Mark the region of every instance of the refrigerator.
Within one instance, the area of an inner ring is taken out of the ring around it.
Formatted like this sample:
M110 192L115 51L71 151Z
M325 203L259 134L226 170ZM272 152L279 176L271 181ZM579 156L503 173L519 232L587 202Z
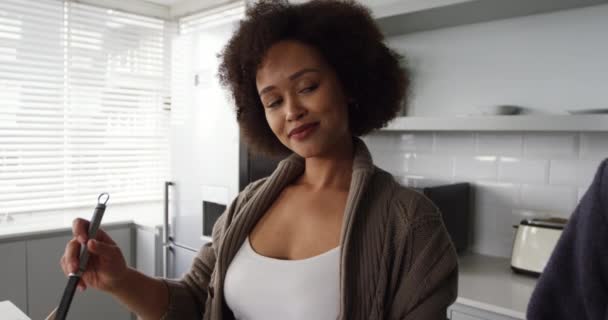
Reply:
M180 22L180 34L172 38L171 117L169 132L170 168L169 180L165 184L165 200L162 248L162 276L170 278L179 278L187 271L201 246L210 241L211 230L215 220L239 192L239 133L233 105L228 92L221 87L217 75L219 60L218 55L235 29L243 11L236 7L214 14L203 15Z
M171 75L171 115L169 140L170 160L170 180L165 183L165 201L162 243L162 276L170 278L179 278L188 271L200 247L211 241L212 228L217 219L232 201L249 183L269 175L273 172L281 158L270 158L253 154L241 140L235 114L234 105L227 90L221 87L217 74L220 61L218 55L236 29L245 9L243 4L235 3L215 10L188 18L180 22L183 32L172 40Z

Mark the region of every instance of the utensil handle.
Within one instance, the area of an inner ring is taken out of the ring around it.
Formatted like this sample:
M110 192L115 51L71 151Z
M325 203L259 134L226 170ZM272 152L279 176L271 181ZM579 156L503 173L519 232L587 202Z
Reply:
M88 235L88 239L95 239L97 231L98 231L103 215L105 211L106 207L105 203L99 203L96 207L91 221L89 226ZM80 255L80 259L79 272L84 272L88 263L89 255L86 244L81 247Z

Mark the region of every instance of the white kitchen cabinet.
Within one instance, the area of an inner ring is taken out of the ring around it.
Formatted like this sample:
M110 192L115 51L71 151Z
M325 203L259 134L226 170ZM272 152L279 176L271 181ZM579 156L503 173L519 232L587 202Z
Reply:
M136 268L141 272L152 277L162 276L162 241L161 237L162 227L151 227L136 225L135 228L136 239L135 246L136 244L135 256Z
M2 257L2 262L0 262L0 301L9 300L24 312L27 312L26 277L26 266L25 241L18 241L16 242L12 242L0 243L0 257Z
M27 241L27 271L28 275L27 288L29 307L29 316L33 319L44 319L58 304L67 281L58 263L68 241L72 238L71 233L57 233L52 236L45 236ZM68 319L83 319L94 320L99 319L126 320L131 319L131 313L110 296L97 290L88 289L84 292L77 291L68 314ZM131 225L104 228L120 247L128 264L133 266L133 240L133 234Z
M523 320L524 318L517 317L512 317L504 314L498 313L499 309L495 306L482 306L474 307L462 304L457 302L448 308L448 319L453 320Z
M451 315L450 320L485 320L481 318L455 311L451 313Z

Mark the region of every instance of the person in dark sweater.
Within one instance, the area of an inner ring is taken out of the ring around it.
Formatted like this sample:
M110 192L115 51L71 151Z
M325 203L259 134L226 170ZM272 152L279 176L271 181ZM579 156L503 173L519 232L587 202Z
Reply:
M550 259L539 280L531 298L527 312L527 320L541 320L580 319L593 320L608 319L608 159L605 159L600 165L592 183L575 210L562 234Z

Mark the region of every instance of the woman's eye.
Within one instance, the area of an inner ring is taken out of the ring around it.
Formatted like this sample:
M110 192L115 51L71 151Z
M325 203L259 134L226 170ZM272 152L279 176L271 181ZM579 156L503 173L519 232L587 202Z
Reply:
M271 103L266 106L269 108L273 108L279 105L282 101L281 99L277 99L279 100L275 100L271 102Z
M301 90L300 93L306 93L314 91L318 86L316 85L312 85L314 86L309 86Z

